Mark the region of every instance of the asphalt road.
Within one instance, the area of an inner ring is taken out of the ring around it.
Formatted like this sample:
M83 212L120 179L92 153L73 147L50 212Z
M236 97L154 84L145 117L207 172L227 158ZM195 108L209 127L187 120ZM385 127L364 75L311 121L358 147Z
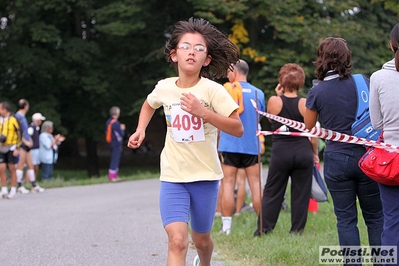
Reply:
M0 266L56 266L60 265L83 266L128 266L151 266L166 265L167 247L167 237L161 222L158 205L159 179L144 180L96 185L48 189L40 194L17 195L13 200L0 199ZM187 265L191 265L196 252L191 245L187 257ZM225 264L219 261L213 261L213 266L220 266Z

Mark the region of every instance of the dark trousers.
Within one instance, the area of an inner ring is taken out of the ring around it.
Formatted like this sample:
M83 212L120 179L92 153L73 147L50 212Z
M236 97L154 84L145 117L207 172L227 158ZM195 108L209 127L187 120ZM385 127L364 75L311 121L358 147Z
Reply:
M50 180L52 178L53 168L53 164L41 163L42 173L42 180Z
M399 186L388 186L379 184L381 198L383 207L384 219L384 223L381 242L385 246L396 246L399 250ZM394 264L389 265L398 265L398 263ZM396 261L397 263L399 258L397 258Z
M110 146L111 154L111 159L109 169L112 170L118 170L119 167L122 150L122 146L119 144L117 145L112 145Z
M358 199L365 223L367 227L369 240L370 245L377 246L381 245L381 235L383 223L383 215L378 184L372 180L362 172L358 166L358 162L360 158L364 153L364 149L349 150L325 152L324 171L325 180L334 204L334 211L337 218L337 225L339 241L341 246L347 245L354 246L358 246L361 242L357 225L358 221L357 200Z
M358 220L357 200L358 200L367 229L369 242L370 246L381 246L381 235L383 227L383 215L378 184L365 175L358 166L358 161L365 151L360 145L350 150L346 149L335 151L327 151L324 155L324 175L326 184L332 198L334 206L334 212L336 216L339 242L341 246L361 246L359 230L357 226ZM360 264L350 264L353 265L362 265Z
M308 211L308 207L311 189L313 164L313 154L310 142L306 138L305 141L282 143L273 143L272 152L267 181L263 191L262 206L262 222L263 232L270 232L276 225L284 198L289 178L291 176L291 227L290 232L302 232L306 224ZM258 218L258 230L260 223Z

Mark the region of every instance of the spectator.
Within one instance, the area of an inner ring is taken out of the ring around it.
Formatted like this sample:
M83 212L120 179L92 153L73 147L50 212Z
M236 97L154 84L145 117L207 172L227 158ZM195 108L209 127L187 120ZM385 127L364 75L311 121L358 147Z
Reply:
M1 131L0 144L0 176L2 185L1 196L5 198L11 199L15 197L16 193L16 187L17 183L16 176L16 169L15 165L17 162L17 158L19 154L19 146L21 145L20 132L19 125L17 120L11 113L11 108L9 103L5 101L1 103L0 111L1 117L0 133ZM8 193L7 180L6 168L7 166L10 174L11 184L10 194Z
M277 222L280 211L283 203L286 190L289 179L291 176L291 226L290 233L303 233L307 220L307 211L310 197L312 181L313 164L318 163L317 144L317 138L312 138L310 142L307 137L301 137L281 135L272 135L272 148L267 181L263 191L262 206L262 217L259 216L258 223L258 227L253 236L260 236L261 231L266 234L272 232ZM298 96L298 92L305 82L305 75L303 70L299 65L290 63L282 66L278 76L279 83L276 88L277 96L270 97L267 107L267 112L271 114L302 122L305 114L305 105L306 99ZM289 128L276 121L272 120L271 125L272 132L282 127L289 131L295 132L296 130ZM262 228L259 227L262 219Z
M213 250L213 243L210 232L212 228L216 205L219 181L223 175L218 158L216 146L218 129L238 137L243 134L243 128L237 112L238 106L223 87L210 79L215 77L220 78L226 75L226 69L238 60L239 52L238 47L206 20L192 18L187 21L180 21L175 24L170 38L166 44L165 55L167 61L172 63L178 70L178 77L167 78L159 81L154 90L148 96L142 107L136 132L129 138L128 147L133 148L140 147L144 139L147 126L156 109L163 106L167 125L167 132L164 149L161 154L161 172L160 205L162 221L168 236L168 250L167 265L185 265L189 241L188 236L188 222L190 218L192 240L198 253L194 260L193 265L209 266Z
M243 60L239 60L227 74L228 78L231 83L238 82L242 89L242 96L243 110L240 117L244 127L244 135L240 138L221 131L220 134L218 149L224 176L221 182L221 197L222 233L229 235L231 231L232 219L235 205L234 192L237 173L239 168L244 168L251 191L253 207L256 213L259 214L261 197L260 188L260 167L258 162L259 146L259 140L256 134L258 127L256 116L257 116L256 110L252 107L251 99L256 100L259 110L264 111L265 105L264 92L247 82L247 76L249 72L249 65Z
M39 151L40 141L39 143L40 127L42 123L46 118L40 113L34 113L32 116L32 122L29 126L28 128L28 132L32 139L33 143L32 148L31 146L30 152L32 157L32 161L35 174L36 177L39 169L40 162Z
M337 225L339 242L341 246L360 246L361 242L357 225L358 221L357 198L359 203L368 232L368 238L370 246L380 246L383 221L383 215L378 184L365 175L358 166L358 161L365 152L365 148L361 145L342 142L327 141L324 154L324 177L333 201L335 214L337 218ZM351 53L344 39L330 37L323 40L318 47L315 74L320 83L309 91L306 103L305 125L309 130L315 126L319 115L324 128L351 135L351 126L355 120L357 109L357 89L351 73Z
M116 182L121 181L118 175L120 161L122 150L123 137L125 133L125 125L120 123L118 119L120 115L120 108L116 106L112 106L110 110L110 115L111 117L107 120L106 125L106 132L107 142L109 141L111 153L111 157L110 164L108 172L108 177L110 181Z
M373 128L383 130L384 142L399 146L399 114L397 111L397 104L399 100L398 86L399 82L399 23L393 27L390 36L390 47L394 54L394 58L383 65L381 70L374 72L370 78L370 116ZM390 186L379 184L384 216L384 224L381 243L384 246L396 246L399 251L399 186Z
M41 130L41 134L39 136L39 156L41 164L42 172L42 180L51 180L53 172L53 164L57 161L58 157L58 147L66 138L62 135L58 134L53 137L53 121L45 121L42 126Z
M17 181L17 189L18 193L25 194L30 192L22 185L23 175L23 171L26 164L27 169L26 173L32 185L32 189L31 192L44 192L44 189L36 183L36 178L33 166L32 157L30 150L33 144L32 139L28 132L28 123L25 115L29 109L29 102L25 99L20 99L18 102L18 110L15 115L15 116L19 123L22 134L22 142L19 154L19 158L17 167L16 171Z

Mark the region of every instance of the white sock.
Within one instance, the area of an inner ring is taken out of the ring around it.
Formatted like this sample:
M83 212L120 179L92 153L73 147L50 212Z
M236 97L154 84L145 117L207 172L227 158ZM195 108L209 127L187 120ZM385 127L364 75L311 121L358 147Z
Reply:
M4 193L4 195L8 194L8 189L5 185L5 187L2 187L1 191L3 195Z
M17 183L22 183L23 175L23 170L21 170L17 169L16 171Z
M28 169L27 172L28 177L30 181L30 182L34 182L35 180L35 174L34 169Z
M232 219L232 217L222 217L222 224L223 222L222 231L232 230L231 229Z
M15 194L16 192L16 187L11 187L10 192L11 194Z

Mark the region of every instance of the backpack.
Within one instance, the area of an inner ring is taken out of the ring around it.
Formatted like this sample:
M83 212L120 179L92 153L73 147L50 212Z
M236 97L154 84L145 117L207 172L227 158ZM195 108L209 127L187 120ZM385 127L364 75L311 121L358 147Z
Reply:
M111 143L112 139L112 126L114 122L115 124L116 120L117 119L112 119L108 125L106 131L106 141L107 143Z
M352 131L352 135L360 138L364 138L372 140L377 140L383 130L377 130L373 128L371 123L369 111L369 88L362 74L356 74L352 75L355 81L355 86L356 84L358 102L357 107L357 112L355 120L351 127Z
M224 84L223 85L225 88L227 90L234 100L239 106L238 110L237 108L237 113L240 114L244 111L244 106L242 92L242 88L239 82L235 81L237 82L232 82L234 83L227 82Z

